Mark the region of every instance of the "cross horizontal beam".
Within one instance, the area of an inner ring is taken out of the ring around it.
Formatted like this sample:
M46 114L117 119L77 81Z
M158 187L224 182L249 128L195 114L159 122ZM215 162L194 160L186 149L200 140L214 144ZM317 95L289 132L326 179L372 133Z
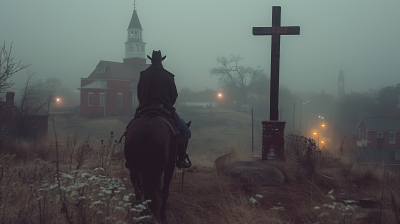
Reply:
M274 34L287 35L299 35L300 33L300 27L298 26L290 26L286 27L253 27L253 35L270 35Z

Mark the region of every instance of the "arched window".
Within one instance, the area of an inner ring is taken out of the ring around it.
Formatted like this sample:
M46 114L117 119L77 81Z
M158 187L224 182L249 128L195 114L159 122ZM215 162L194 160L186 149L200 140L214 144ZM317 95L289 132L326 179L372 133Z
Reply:
M135 37L138 37L138 33L139 32L135 31Z
M144 53L144 45L142 45L142 51L140 52Z
M140 45L136 44L136 51L137 49L136 53L137 52L141 51L139 50L139 46Z
M131 37L133 37L133 31L131 31L130 36Z
M130 45L130 52L133 52L134 51L133 46L134 45Z

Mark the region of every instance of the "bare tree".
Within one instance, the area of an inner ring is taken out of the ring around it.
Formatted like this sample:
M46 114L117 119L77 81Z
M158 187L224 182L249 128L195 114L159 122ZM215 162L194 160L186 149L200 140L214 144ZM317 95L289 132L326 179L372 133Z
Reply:
M12 43L8 49L6 47L5 41L1 47L0 45L0 92L4 92L5 91L9 88L13 86L14 83L10 79L14 74L28 67L30 65L27 65L21 64L21 61L15 62L14 63L14 59L11 55L12 51Z
M248 92L255 87L255 86L262 78L266 76L264 70L258 65L256 69L249 66L240 65L240 61L244 59L237 55L231 54L229 59L226 57L219 57L216 59L218 66L210 70L210 75L215 76L219 78L219 85L226 90L236 92L237 94L239 105L246 102Z
M21 64L21 61L15 62L12 56L12 43L8 49L4 41L3 46L0 46L0 98L4 98L6 91L14 85L11 79L15 73L24 69L30 65ZM10 114L5 110L12 110L12 104L6 103L2 103L0 106L0 124L1 126L7 121L11 119L16 114Z
M49 104L55 101L53 93L62 86L62 81L56 78L49 78L42 80L32 81L33 77L35 73L28 73L28 77L24 87L21 91L21 98L20 102L18 106L19 112L14 120L18 137L27 137L29 129L39 123L42 119L46 119L43 117L48 115Z

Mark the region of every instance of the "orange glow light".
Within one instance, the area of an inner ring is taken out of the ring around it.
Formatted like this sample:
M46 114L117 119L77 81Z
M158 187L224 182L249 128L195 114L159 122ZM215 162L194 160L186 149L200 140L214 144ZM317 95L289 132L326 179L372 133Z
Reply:
M316 135L318 133L315 132L312 134Z
M219 92L218 97L222 97L222 94L220 93Z
M322 124L322 127L325 127L325 124Z
M321 143L324 143L324 141L321 141Z
M59 99L58 97L56 100L57 102L61 100Z

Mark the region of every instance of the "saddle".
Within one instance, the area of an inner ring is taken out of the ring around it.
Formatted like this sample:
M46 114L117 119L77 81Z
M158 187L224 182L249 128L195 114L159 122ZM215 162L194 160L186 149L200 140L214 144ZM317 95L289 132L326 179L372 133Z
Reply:
M179 126L178 118L176 113L172 113L165 110L160 107L150 106L151 107L140 108L138 107L135 114L134 118L130 121L126 127L126 130L119 140L119 143L121 143L122 139L126 134L132 122L138 118L145 116L146 117L157 117L161 119L167 123L171 128L174 135L175 136L178 134Z
M119 140L119 143L121 143L123 137L126 136L128 130L132 122L138 118L143 117L155 117L160 119L167 123L168 125L171 129L174 136L176 136L176 140L174 144L174 147L178 148L178 144L184 144L183 140L182 142L182 137L179 132L179 123L178 116L175 111L175 108L172 108L172 112L167 111L160 107L152 106L148 106L150 107L141 108L137 108L135 115L135 116L129 123L126 128L126 130ZM187 164L180 162L178 163L179 159L177 157L177 167L180 168L187 168L191 166L191 162L188 156L185 151L180 152L180 150L178 150L177 155L182 160L183 157L183 162L186 158L189 162L189 164Z

